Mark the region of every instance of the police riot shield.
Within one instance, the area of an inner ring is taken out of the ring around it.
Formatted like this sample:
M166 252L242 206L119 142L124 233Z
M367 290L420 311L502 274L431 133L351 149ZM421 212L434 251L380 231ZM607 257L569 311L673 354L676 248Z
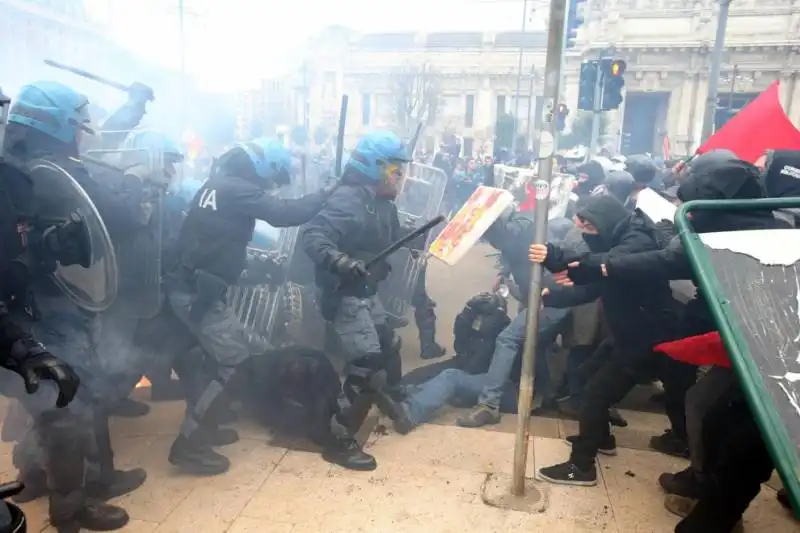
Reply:
M435 167L418 163L410 163L407 176L405 180L402 193L397 200L397 205L401 226L408 228L417 227L440 214L447 181L446 173ZM405 315L421 271L427 261L427 249L440 228L430 231L425 242L420 244L420 250L412 253L408 248L403 248L391 255L388 260L391 267L389 278L379 285L379 296L388 314L399 319Z
M88 236L90 254L88 264L61 265L57 262L51 277L64 294L79 307L90 312L100 312L109 308L115 300L118 290L118 263L110 237L103 220L92 201L78 182L61 166L47 160L34 160L28 167L33 185L33 207L35 231L39 234L62 225L75 213L79 215L85 229L81 238Z
M165 172L164 151L153 147L139 148L133 146L133 132L103 132L118 135L128 135L119 149L102 149L88 150L85 154L85 163L92 173L98 172L124 195L128 191L141 191L143 201L138 212L137 229L129 234L112 237L119 270L118 304L124 307L124 313L139 318L154 318L159 312L163 303L161 258L164 227L164 203L169 178Z
M290 261L294 254L299 228L275 228L263 221L257 221L252 240L248 248L248 262L259 261L270 262L283 271L280 281L247 286L241 285L231 287L228 294L228 300L238 318L247 328L250 334L264 340L272 346L277 346L289 341L286 330L295 330L302 321L302 298L299 285L287 279ZM281 192L283 196L293 197L301 194L301 186L297 183Z

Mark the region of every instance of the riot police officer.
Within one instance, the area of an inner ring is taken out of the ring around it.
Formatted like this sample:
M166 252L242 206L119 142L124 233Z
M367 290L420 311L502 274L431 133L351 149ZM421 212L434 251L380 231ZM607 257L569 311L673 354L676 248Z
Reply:
M322 211L305 227L301 237L304 250L315 265L315 281L320 291L320 304L323 317L332 324L347 362L347 374L343 387L348 404L332 419L333 433L340 437L330 442L322 454L325 459L350 469L373 470L377 465L374 457L362 451L354 437L374 403L380 400L385 385L400 378L399 341L386 324L386 314L377 296L378 283L388 277L388 264L384 261L366 268L365 263L400 237L401 229L394 201L402 185L404 165L410 158L402 141L394 133L378 131L361 137L351 154L340 181L341 185Z
M248 333L231 308L226 305L226 294L229 287L237 282L246 266L246 250L257 220L262 220L275 227L297 226L310 220L322 207L335 186L295 199L282 199L274 196L278 187L290 184L291 154L278 140L260 138L235 147L221 156L211 177L200 188L191 203L178 240L178 262L167 278L168 300L175 314L195 335L203 351L210 356L215 364L215 374L209 383L200 372L200 363L194 381L204 381L187 400L187 413L169 455L169 461L174 465L198 475L215 475L228 471L230 460L212 449L212 442L219 442L218 428L209 411L238 366L253 354L263 352L267 347L264 341Z
M115 261L92 262L110 256L110 243L103 219L93 208L93 203L109 224L122 229L131 223L140 207L121 198L102 181L91 176L79 158L79 146L84 135L93 133L87 110L88 99L66 86L56 82L38 82L23 87L11 110L3 150L5 158L29 170L37 190L35 220L51 216L50 208L60 213L72 209L69 220L56 226L64 239L55 238L53 253L44 253L39 243L50 240L48 231L36 226L25 230L25 238L32 243L23 260L19 260L31 282L31 288L12 311L19 320L76 370L84 384L76 400L65 409L53 410L51 395L39 394L22 399L25 407L34 420L35 431L15 447L15 461L25 482L46 476L50 500L50 522L60 531L75 531L82 527L95 530L111 530L123 527L128 521L127 512L104 501L134 490L144 482L147 474L141 469L119 471L115 469L108 430L108 414L94 386L102 376L97 373L96 320L94 301L85 301L84 295L99 293L105 295L103 304L113 300L116 288L113 284ZM92 281L94 292L82 287L63 288L70 282L58 272L67 263L86 269L79 278ZM24 452L36 441L42 448L42 465Z

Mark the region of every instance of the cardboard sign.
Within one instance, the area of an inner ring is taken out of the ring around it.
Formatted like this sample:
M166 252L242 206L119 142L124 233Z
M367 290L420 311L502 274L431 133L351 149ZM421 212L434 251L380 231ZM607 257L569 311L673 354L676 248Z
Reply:
M451 266L458 263L478 241L487 230L514 201L513 195L509 191L492 187L480 186L471 196L465 204L450 221L431 245L429 251L433 256Z
M651 189L647 188L640 191L636 199L636 207L649 217L655 223L665 220L673 223L677 207Z

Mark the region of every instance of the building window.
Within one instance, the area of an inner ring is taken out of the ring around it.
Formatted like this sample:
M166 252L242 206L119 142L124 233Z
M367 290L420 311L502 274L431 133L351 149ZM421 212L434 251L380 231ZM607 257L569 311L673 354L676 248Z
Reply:
M496 100L497 104L497 115L498 117L505 113L506 111L506 96L504 95L498 95Z
M470 158L474 155L473 151L474 139L471 137L463 137L463 157Z
M475 95L467 95L466 100L465 127L469 128L473 128L474 118L474 111Z
M362 96L362 124L366 126L370 125L371 113L371 95L368 93L363 93Z

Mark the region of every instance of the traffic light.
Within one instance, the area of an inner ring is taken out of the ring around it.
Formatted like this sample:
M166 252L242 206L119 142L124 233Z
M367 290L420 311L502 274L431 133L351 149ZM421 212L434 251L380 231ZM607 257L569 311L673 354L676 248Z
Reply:
M565 50L574 47L578 28L583 24L584 20L578 11L579 6L585 2L585 0L569 0L566 24L566 35Z
M597 83L597 77L600 73L598 67L599 61L586 61L581 64L579 83L578 110L594 111L596 83Z
M557 110L555 115L556 125L557 131L562 132L565 128L565 124L566 118L569 113L569 109L566 104L562 103L558 105Z
M602 83L603 87L602 94L601 110L605 111L619 108L623 100L622 91L625 87L625 83L623 75L626 69L626 62L622 60L607 60L602 62L601 71L602 69Z

